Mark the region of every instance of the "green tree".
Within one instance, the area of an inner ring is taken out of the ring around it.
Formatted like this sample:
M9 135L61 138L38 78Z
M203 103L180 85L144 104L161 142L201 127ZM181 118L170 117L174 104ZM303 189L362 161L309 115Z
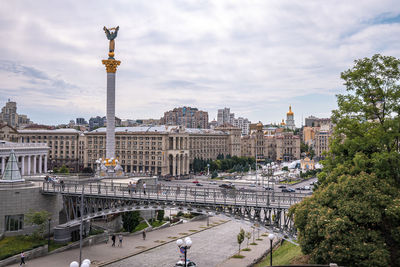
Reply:
M122 214L123 227L126 231L131 232L140 224L140 212L138 211L133 211L131 212L126 212Z
M43 238L48 220L51 216L51 213L48 212L44 210L39 211L35 211L31 210L26 214L25 215L25 222L28 224L37 226L32 235L34 239L41 239Z
M239 247L238 255L240 255L240 248L242 243L243 243L245 236L245 232L241 227L240 231L237 236L237 240Z
M163 221L164 215L165 214L164 210L158 210L157 213L157 219L159 222Z
M214 170L212 173L211 178L213 179L218 177L218 173L217 170Z
M400 266L400 145L400 104L400 60L393 57L374 55L373 57L356 60L353 68L343 72L341 76L349 94L338 95L338 109L333 111L332 120L335 125L330 148L323 163L324 169L319 175L318 187L313 196L292 207L291 211L294 215L295 224L298 229L298 237L303 253L310 254L312 262L325 263L333 262L347 266Z
M58 169L58 173L62 173L67 174L69 173L69 170L67 166L63 165Z

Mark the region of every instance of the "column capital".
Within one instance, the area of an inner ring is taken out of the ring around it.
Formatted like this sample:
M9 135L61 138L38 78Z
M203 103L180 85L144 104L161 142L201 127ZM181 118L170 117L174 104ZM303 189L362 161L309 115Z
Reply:
M117 66L119 66L121 62L121 61L113 59L109 59L105 60L102 60L102 65L103 63L106 67L107 74L108 73L115 73L117 69Z

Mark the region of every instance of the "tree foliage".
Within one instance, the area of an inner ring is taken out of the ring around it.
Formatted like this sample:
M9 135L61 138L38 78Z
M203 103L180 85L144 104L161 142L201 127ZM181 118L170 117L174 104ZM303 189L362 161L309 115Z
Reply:
M51 218L51 213L48 212L44 210L39 211L35 211L31 210L26 214L25 215L25 222L29 224L37 226L33 233L33 237L39 239L43 238L45 232L46 226L47 222L48 224L48 219Z
M311 255L311 260L316 263L325 263L333 262L347 266L400 266L400 151L399 147L400 131L400 86L400 60L393 57L374 55L373 57L356 60L353 68L343 72L341 76L347 89L347 94L337 96L338 109L333 111L332 120L335 126L330 148L326 158L323 162L324 168L319 175L319 187L312 197L306 199L293 207L295 223L299 233L299 240L303 253Z
M134 231L134 230L140 223L141 218L140 217L140 212L138 211L133 211L131 212L126 212L122 214L123 227L126 231L130 232Z
M199 158L194 158L192 166L194 172L207 171L207 164L209 164L211 173L216 170L219 171L228 171L247 172L251 166L254 170L255 166L255 159L250 157L240 157L227 155L224 159L224 154L219 154L216 160L212 160L208 159L206 160Z
M240 231L237 236L237 240L239 247L238 255L239 254L240 256L240 249L241 245L243 242L245 238L245 232L241 227Z

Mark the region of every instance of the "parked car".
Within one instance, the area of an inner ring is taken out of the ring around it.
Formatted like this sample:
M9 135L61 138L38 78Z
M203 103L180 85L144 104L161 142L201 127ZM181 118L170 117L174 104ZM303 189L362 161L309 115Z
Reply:
M295 192L295 189L289 188L284 188L283 187L282 192L287 192L292 193L290 192Z
M191 182L194 183L196 184L200 182L196 180Z
M196 186L204 186L200 183L196 183Z
M217 183L214 181L212 181L208 184L216 185Z
M264 189L267 190L274 190L274 189L270 187L264 186Z
M227 189L233 189L234 187L234 186L227 184L223 184L219 185L219 187Z
M248 186L252 187L256 187L256 184L251 184Z
M281 185L277 188L286 188L286 186L285 185Z

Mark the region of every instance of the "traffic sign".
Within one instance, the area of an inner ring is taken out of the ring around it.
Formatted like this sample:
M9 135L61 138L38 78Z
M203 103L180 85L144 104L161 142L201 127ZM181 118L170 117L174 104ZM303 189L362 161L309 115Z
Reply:
M185 252L185 248L183 247L182 248L181 246L180 251L183 255Z

